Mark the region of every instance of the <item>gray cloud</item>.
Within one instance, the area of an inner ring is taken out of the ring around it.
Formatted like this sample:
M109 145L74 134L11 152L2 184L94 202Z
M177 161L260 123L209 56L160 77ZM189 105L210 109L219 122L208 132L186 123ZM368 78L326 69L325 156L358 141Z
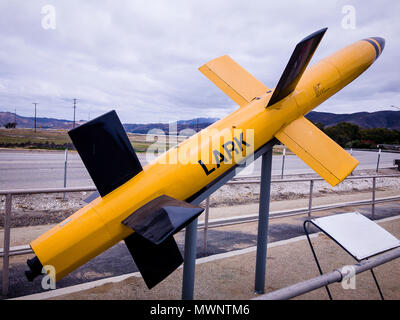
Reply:
M394 1L350 2L346 1L324 2L307 0L298 2L285 1L93 1L64 0L60 1L21 1L9 0L0 2L0 110L13 111L15 107L20 115L33 115L32 102L38 102L38 116L72 119L72 98L78 98L77 118L82 119L97 116L113 108L117 110L123 122L164 122L203 116L220 117L236 109L236 105L203 76L196 68L209 60L227 53L269 87L274 87L280 76L296 43L311 32L325 26L330 27L311 63L351 43L365 37L378 36L386 38L385 51L376 63L350 85L318 107L319 111L342 113L388 109L391 104L398 105L399 98L398 51L400 44L398 33L400 5ZM346 3L356 7L356 29L348 30L341 28L342 8ZM42 6L52 4L56 10L56 30L42 29Z

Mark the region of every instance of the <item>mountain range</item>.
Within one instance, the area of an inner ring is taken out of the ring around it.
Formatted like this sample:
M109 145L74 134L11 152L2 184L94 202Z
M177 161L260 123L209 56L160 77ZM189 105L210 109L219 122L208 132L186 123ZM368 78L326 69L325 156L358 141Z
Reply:
M364 128L384 128L400 130L400 111L391 111L363 112L344 114L339 114L311 111L306 117L311 121L315 123L322 123L326 127L335 125L340 122L349 122ZM34 117L26 117L7 112L0 112L0 126L3 127L7 123L16 121L18 128L34 128ZM219 119L215 118L196 118L188 120L179 120L177 123L177 131L188 128L198 131L208 126ZM36 124L37 128L52 129L71 129L73 125L73 121L50 118L36 118ZM137 133L146 133L152 129L160 129L165 132L169 132L170 124L166 123L133 124L125 123L124 125L125 131ZM76 126L85 123L85 120L76 121Z
M363 128L380 128L395 129L400 131L400 111L381 111L369 113L370 112L362 112L347 114L338 114L323 112L318 112L312 111L305 116L311 121L315 123L321 123L327 127L335 125L341 122L347 122L355 124Z

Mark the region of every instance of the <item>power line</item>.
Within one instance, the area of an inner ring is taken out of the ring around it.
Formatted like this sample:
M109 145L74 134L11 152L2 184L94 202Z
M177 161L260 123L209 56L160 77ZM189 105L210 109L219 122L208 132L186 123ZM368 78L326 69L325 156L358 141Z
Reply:
M34 132L36 132L36 107L38 103L32 103L35 105L35 109L34 122Z
M73 106L74 110L73 123L73 128L75 128L75 120L76 106L76 100L78 100L74 98L73 101L74 99L74 108Z

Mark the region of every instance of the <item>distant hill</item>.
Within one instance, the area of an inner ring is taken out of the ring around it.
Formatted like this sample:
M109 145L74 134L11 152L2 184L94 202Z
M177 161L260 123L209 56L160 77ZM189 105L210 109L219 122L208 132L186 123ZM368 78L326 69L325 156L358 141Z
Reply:
M306 117L315 123L322 123L326 126L333 126L340 122L349 122L364 128L384 128L400 130L400 111L381 111L369 113L370 112L363 112L348 114L339 114L311 111ZM218 120L217 118L197 118L188 120L179 120L177 123L177 131L187 128L200 130L208 126ZM134 124L125 123L123 124L126 131L136 133L146 133L152 129L160 129L167 133L169 129L170 124L166 123ZM71 129L73 122L69 120L62 120L50 118L37 118L37 128L65 129ZM16 118L17 124L17 128L34 128L34 117L25 117L17 115ZM0 112L0 126L2 127L9 122L14 122L14 114L9 112ZM85 121L77 121L77 125L85 123Z
M348 114L338 114L323 112L317 112L313 111L308 113L306 117L311 121L315 123L322 123L326 126L331 126L335 125L340 122L347 122L352 123L364 128L380 128L395 129L400 131L400 111L381 111L369 113L370 112L363 112Z
M27 117L16 115L10 112L0 112L0 125L2 128L6 124L10 122L14 122L15 119L17 123L17 128L34 128L34 117ZM73 126L73 121L56 119L52 118L42 118L36 117L36 127L46 129L71 129ZM84 121L77 121L76 124L78 125L84 123Z
M197 119L183 120L179 120L177 123L176 128L178 132L184 129L192 129L198 131L207 127L211 124L220 119L217 118L195 118ZM155 129L160 129L166 133L168 133L170 128L175 129L171 124L165 123L152 123L148 124L123 124L126 131L134 133L146 133L150 130Z

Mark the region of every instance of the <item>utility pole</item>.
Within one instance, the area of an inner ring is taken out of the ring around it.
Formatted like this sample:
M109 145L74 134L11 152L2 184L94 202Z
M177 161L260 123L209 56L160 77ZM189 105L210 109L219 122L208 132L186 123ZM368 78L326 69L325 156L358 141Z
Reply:
M17 123L16 118L16 107L15 109L14 116L14 118L15 128Z
M36 132L36 107L38 103L32 103L35 105L35 109L34 124L34 132Z
M74 108L73 106L74 110L73 123L73 128L75 128L75 116L76 104L76 100L78 100L74 98L73 101L74 99Z

